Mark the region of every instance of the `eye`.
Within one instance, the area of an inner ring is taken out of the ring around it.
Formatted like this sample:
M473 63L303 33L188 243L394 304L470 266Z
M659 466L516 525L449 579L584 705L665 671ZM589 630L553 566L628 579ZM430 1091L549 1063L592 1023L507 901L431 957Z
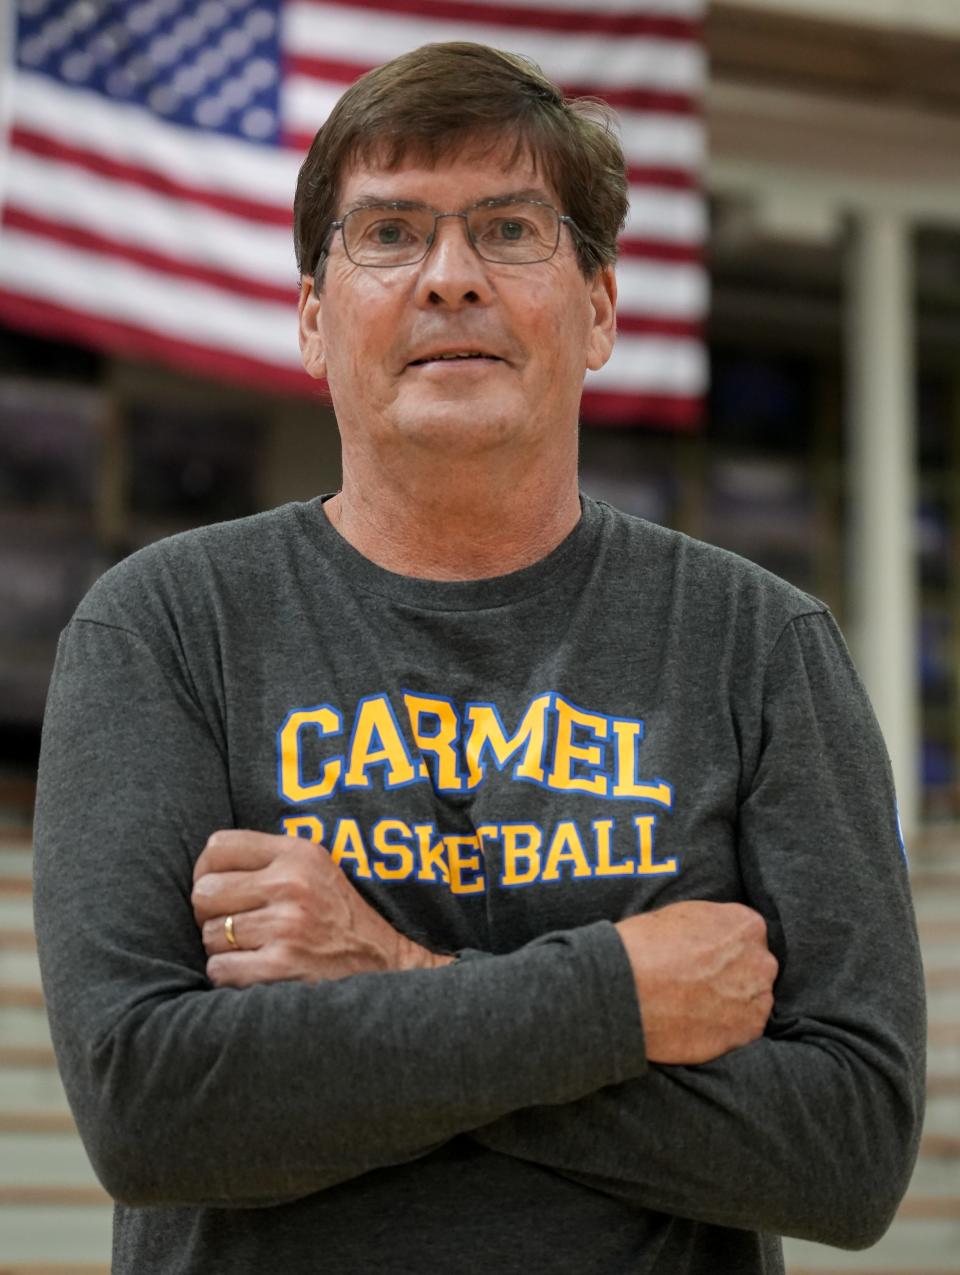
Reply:
M471 216L471 226L475 239L493 251L517 248L526 248L549 240L551 228L549 224L550 212L531 204L521 204L510 207L479 207Z
M516 220L503 220L495 227L496 231L500 238L507 240L521 240L528 231L528 228L522 223Z
M401 220L380 220L364 228L364 240L379 246L393 246L407 242L412 238L416 237L415 232L409 224Z
M515 242L521 242L535 233L535 228L526 221L515 217L509 217L487 216L481 231L482 236L486 241Z

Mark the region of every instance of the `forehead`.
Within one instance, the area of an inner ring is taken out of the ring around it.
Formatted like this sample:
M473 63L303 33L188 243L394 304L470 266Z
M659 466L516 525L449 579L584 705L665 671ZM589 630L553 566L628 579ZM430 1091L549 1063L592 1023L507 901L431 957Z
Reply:
M547 176L530 151L506 142L493 147L474 144L433 158L412 152L393 165L373 157L355 161L346 167L341 177L338 205L342 212L358 201L372 198L416 200L445 210L458 208L479 200L522 190L529 197L556 202L556 194Z

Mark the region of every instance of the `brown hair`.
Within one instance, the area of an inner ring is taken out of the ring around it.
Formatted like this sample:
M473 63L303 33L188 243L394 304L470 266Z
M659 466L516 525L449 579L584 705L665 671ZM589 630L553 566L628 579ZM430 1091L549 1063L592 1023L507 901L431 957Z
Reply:
M603 103L587 98L567 100L531 59L471 42L426 44L366 73L344 93L316 135L299 172L294 205L294 244L301 276L314 275L318 289L322 284L330 224L335 219L340 179L347 165L376 163L394 171L411 154L431 165L471 144L491 152L506 139L514 141L513 162L527 152L560 198L561 211L572 217L578 228L574 235L579 266L586 278L616 259L616 238L624 223L628 206L623 154L613 126L613 114Z

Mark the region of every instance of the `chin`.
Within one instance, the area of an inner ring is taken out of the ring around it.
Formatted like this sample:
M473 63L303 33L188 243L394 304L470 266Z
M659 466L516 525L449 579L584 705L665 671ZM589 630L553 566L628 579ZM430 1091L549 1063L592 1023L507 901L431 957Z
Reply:
M399 423L400 432L407 438L433 448L449 448L461 454L465 451L481 452L493 449L517 438L529 421L529 414L522 411L510 413L501 402L484 409L484 404L456 401L411 406L403 415Z

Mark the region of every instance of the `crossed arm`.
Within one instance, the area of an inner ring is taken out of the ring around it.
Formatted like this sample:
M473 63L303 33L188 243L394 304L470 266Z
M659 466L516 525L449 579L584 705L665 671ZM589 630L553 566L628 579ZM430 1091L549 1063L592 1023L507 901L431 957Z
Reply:
M906 1185L884 1143L883 1129L917 1119L898 1099L894 1061L875 1045L850 1048L842 1029L819 1040L816 1024L769 1020L778 963L767 947L767 925L757 911L738 905L689 900L626 919L615 926L628 958L641 1012L647 1063L656 1063L641 1076L562 1105L537 1104L470 1131L487 1149L529 1160L630 1204L723 1225L793 1234L852 1248L872 1244L888 1226ZM244 987L276 978L312 982L368 971L438 970L455 959L426 950L398 932L365 902L321 847L293 839L227 829L214 834L195 865L193 905L208 956L207 973L214 985ZM225 932L228 914L254 950L232 947ZM871 1069L890 1076L889 1091L878 1085ZM858 1205L850 1208L852 1180Z
M456 958L432 952L396 930L360 896L324 848L299 839L239 830L219 830L212 835L195 865L192 904L208 957L207 974L214 986L243 988L262 982L292 980L314 983L361 973L440 969ZM642 1008L646 1062L694 1064L708 1061L761 1037L773 1004L772 988L779 964L767 948L765 923L758 913L742 905L689 901L617 922ZM235 940L228 938L227 917Z
M195 849L232 822L226 769L195 706L154 664L139 638L122 630L82 623L64 643L50 699L38 795L36 885L38 938L55 1046L81 1133L108 1189L129 1203L264 1204L311 1193L376 1168L413 1160L460 1133L640 1206L727 1225L796 1234L853 1247L872 1242L888 1223L912 1169L922 1111L922 996L905 875L876 840L889 837L841 762L848 749L878 749L860 720L838 741L831 788L810 793L802 776L784 774L773 745L740 821L745 892L762 916L780 967L774 1012L761 1039L773 966L764 954L763 927L748 911L696 903L544 937L510 955L473 957L448 968L418 968L424 956L378 927L346 893L321 926L322 944L291 938L289 893L241 910L254 896L203 889L225 871L241 873L231 884L261 891L266 878L292 879L281 854L229 868L222 843L210 842L190 895ZM242 954L219 951L226 905L237 913L237 937L260 952L230 985ZM282 963L312 949L334 963L315 985L305 965ZM251 930L252 914L282 901L276 929ZM693 959L666 969L654 959L680 944ZM813 798L821 805L815 824L837 830L829 843L809 832ZM701 1006L723 988L729 1013L704 1015ZM347 879L314 851L313 865L331 881ZM751 1043L736 1049L721 1035L735 1026ZM349 979L332 973L341 960L354 963Z

